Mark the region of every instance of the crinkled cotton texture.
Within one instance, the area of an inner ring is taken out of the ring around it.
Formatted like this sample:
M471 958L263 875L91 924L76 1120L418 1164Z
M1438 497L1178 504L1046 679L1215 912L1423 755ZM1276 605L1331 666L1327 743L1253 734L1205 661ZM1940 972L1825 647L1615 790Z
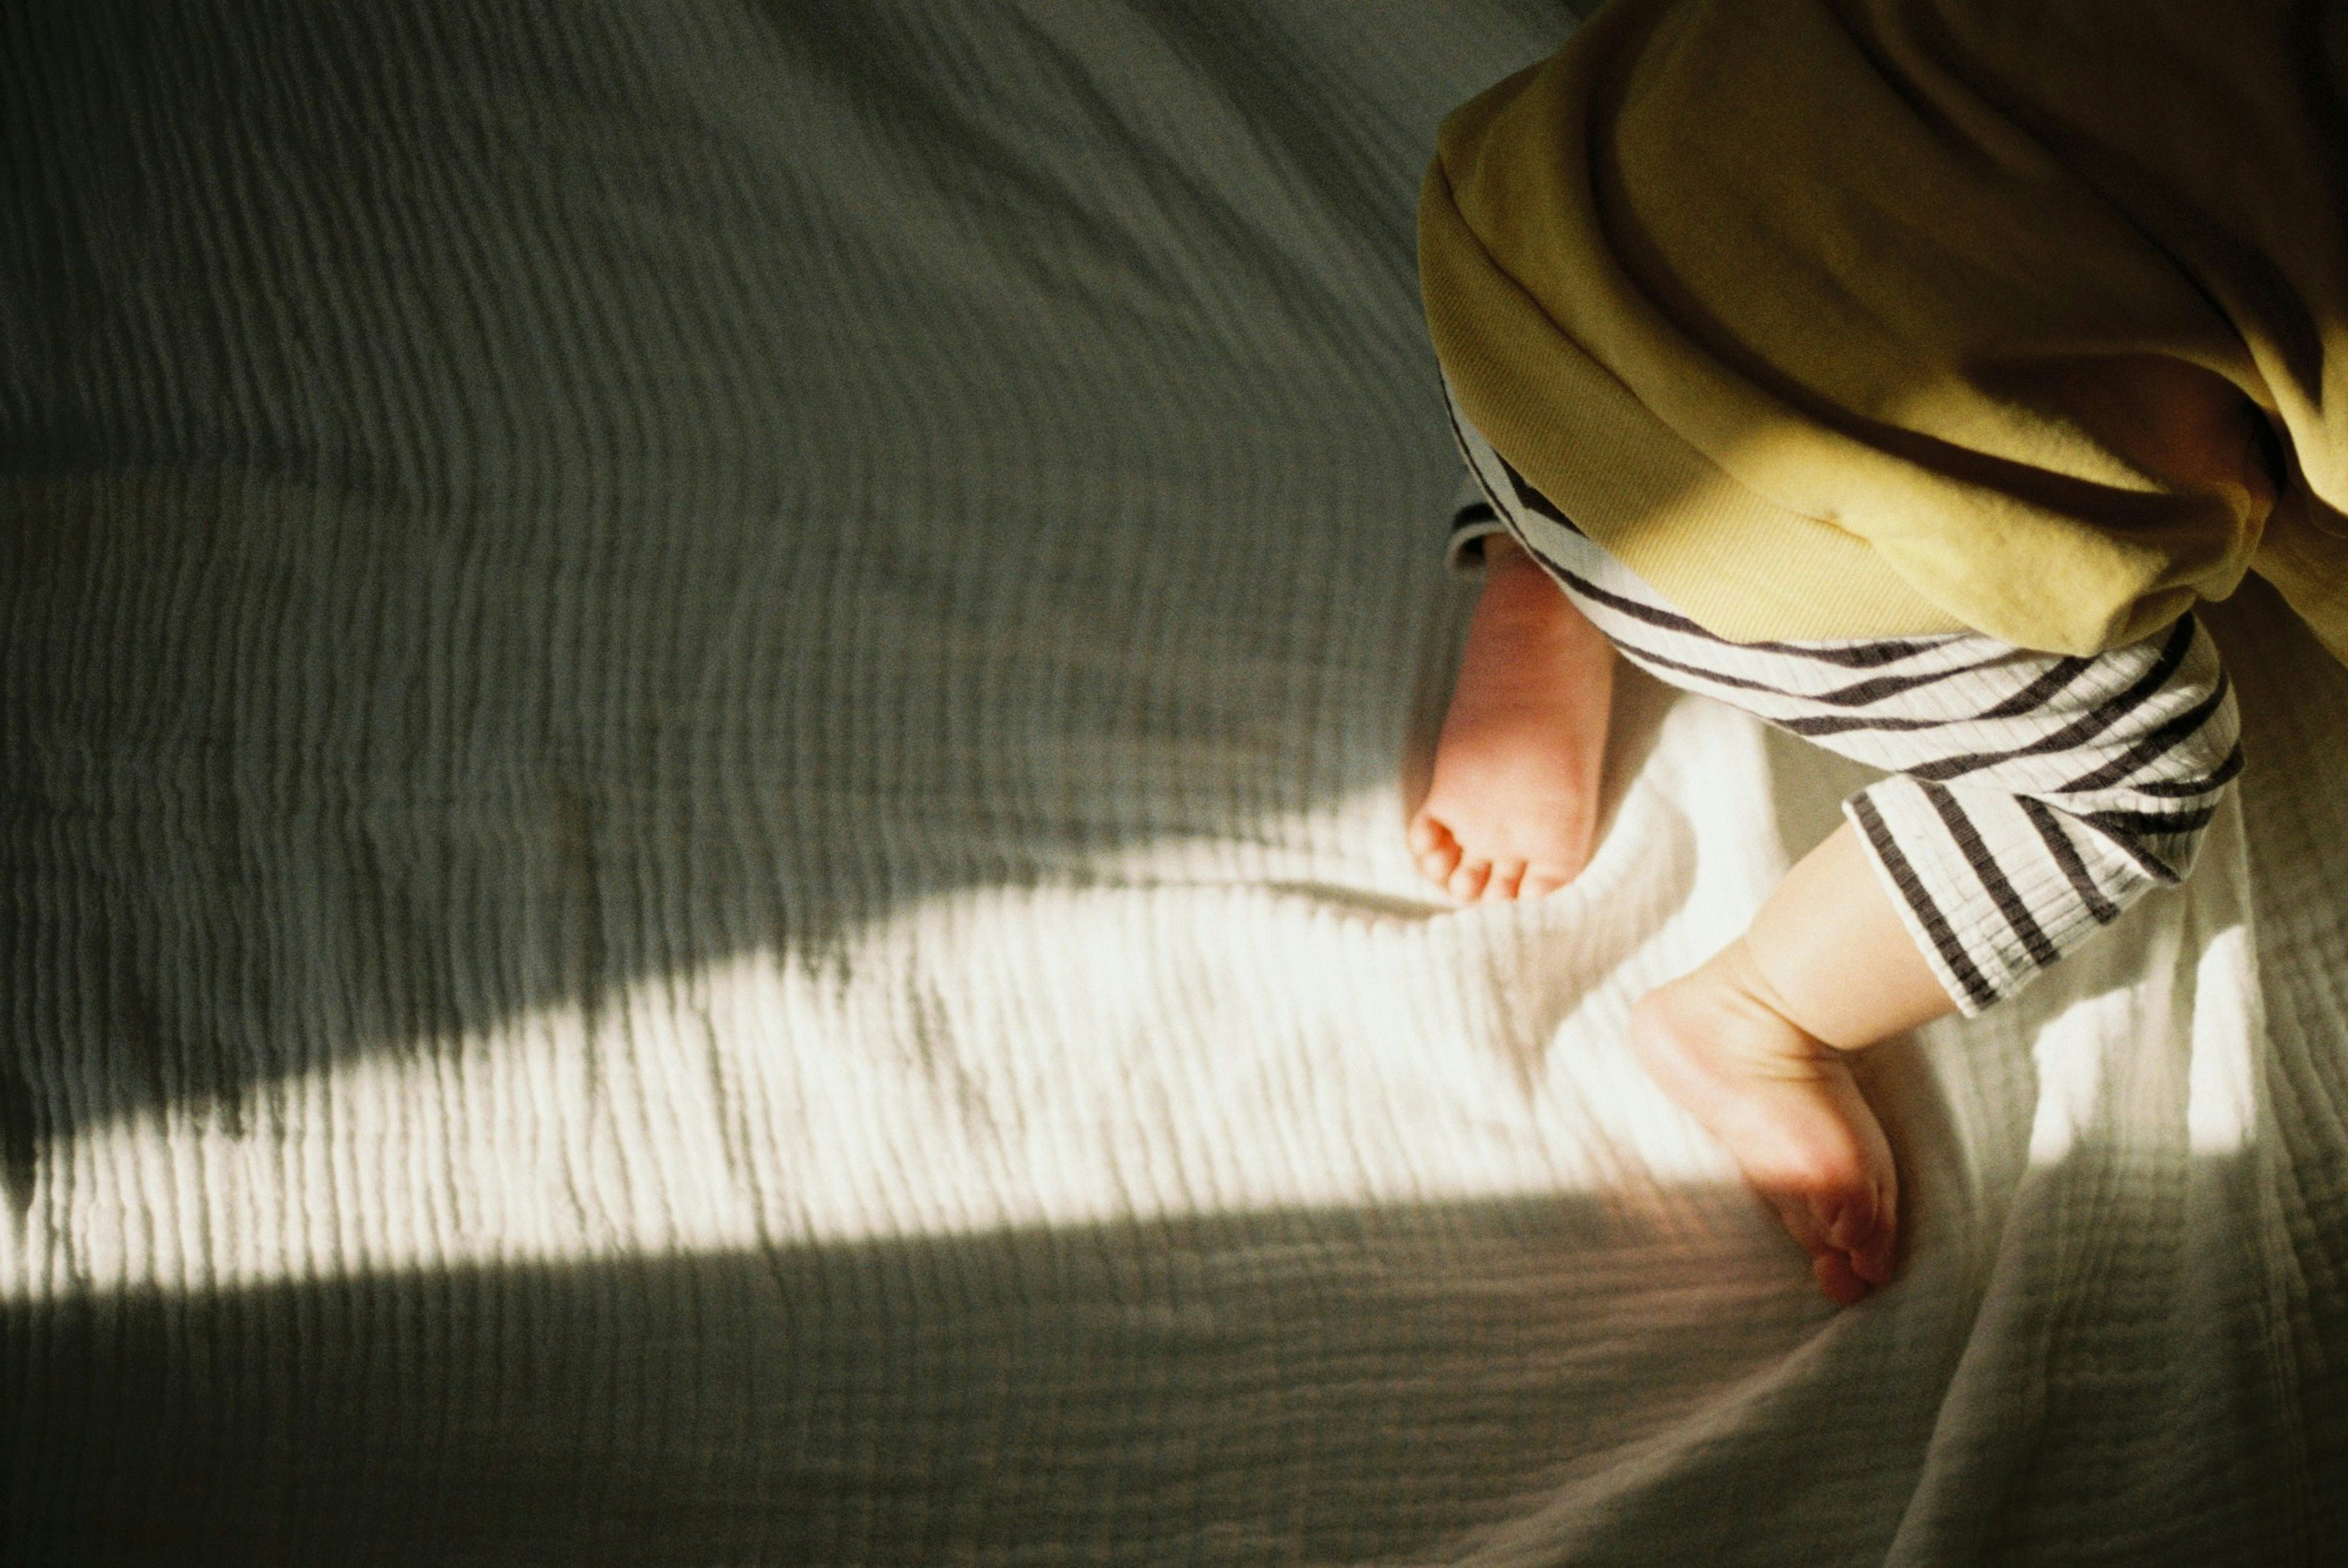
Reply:
M2342 240L2347 30L2340 6L1831 3L1827 0L1630 0L1611 6L1553 56L1467 103L1445 123L1419 210L1422 282L1435 344L1468 415L1595 540L1712 630L1741 641L1976 630L2035 650L2087 654L2138 639L2260 570L2339 656L2348 651L2348 247Z
M1839 1315L1727 1160L1630 1059L1626 1009L1729 940L1855 784L1849 764L1632 673L1617 690L1622 784L1600 856L1573 886L1528 906L1450 907L1419 879L1402 832L1468 610L1426 548L1458 477L1406 254L1414 185L1443 109L1555 46L1562 6L1282 4L295 4L91 0L0 8L1 339L0 518L0 1563L16 1568L220 1564L1129 1568L1382 1563L2206 1568L2331 1562L2348 1501L2348 683L2256 584L2205 618L2240 685L2249 768L2186 886L2156 891L2014 1002L1869 1056L1869 1092L1898 1128L1913 1244L1894 1289Z

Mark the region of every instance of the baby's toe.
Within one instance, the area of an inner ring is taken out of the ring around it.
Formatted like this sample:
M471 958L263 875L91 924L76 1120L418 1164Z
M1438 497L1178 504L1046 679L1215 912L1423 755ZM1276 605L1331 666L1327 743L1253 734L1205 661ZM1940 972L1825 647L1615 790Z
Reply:
M1437 818L1426 810L1421 810L1410 822L1406 830L1406 842L1415 857L1425 859L1435 852L1450 835Z
M1813 1274L1824 1293L1839 1307L1853 1306L1872 1293L1872 1286L1855 1272L1847 1257L1839 1252L1828 1252L1814 1258L1812 1262Z
M1439 821L1430 817L1422 817L1412 826L1410 840L1416 863L1423 876L1439 886L1447 886L1462 858L1462 850L1456 839Z
M1526 874L1526 866L1523 861L1501 861L1494 863L1491 874L1483 894L1486 899L1514 900L1519 897L1520 885Z
M1876 1194L1876 1221L1866 1236L1856 1239L1849 1250L1854 1272L1864 1281L1879 1286L1890 1283L1895 1270L1898 1236L1895 1194L1882 1193Z
M1850 1191L1823 1197L1817 1207L1825 1240L1833 1249L1849 1254L1871 1243L1876 1230L1878 1215L1875 1194L1871 1187L1862 1184Z
M1769 1201L1794 1243L1809 1255L1811 1269L1824 1293L1838 1305L1849 1306L1865 1297L1889 1276L1878 1279L1861 1262L1873 1244L1871 1225L1864 1240L1855 1229L1850 1214L1857 1211L1848 1201L1795 1190L1772 1194Z
M1488 880L1491 869L1489 861L1463 859L1448 877L1447 887L1453 897L1462 903L1474 902L1480 897Z
M1862 1293L1890 1282L1893 1273L1896 1245L1896 1200L1891 1192L1863 1184L1855 1189L1820 1201L1816 1212L1818 1238L1823 1248L1812 1246L1815 1268L1831 1258L1839 1260L1840 1270L1858 1282ZM1835 1296L1835 1288L1822 1274L1821 1282Z

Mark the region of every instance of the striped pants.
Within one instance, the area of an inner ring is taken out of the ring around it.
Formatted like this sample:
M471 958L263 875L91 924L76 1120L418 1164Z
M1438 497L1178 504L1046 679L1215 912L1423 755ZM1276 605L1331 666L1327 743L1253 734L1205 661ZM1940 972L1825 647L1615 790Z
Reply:
M1918 946L1948 993L1969 1016L2012 994L2113 918L2145 890L2185 876L2220 796L2242 767L2235 702L2211 640L2189 614L2157 636L2089 658L2037 653L1974 632L1872 640L1734 643L1704 630L1589 539L1495 452L1454 407L1453 425L1477 489L1453 518L1452 559L1464 563L1492 532L1509 533L1629 661L1672 685L1725 701L1795 734L1893 775L1854 794L1844 806Z

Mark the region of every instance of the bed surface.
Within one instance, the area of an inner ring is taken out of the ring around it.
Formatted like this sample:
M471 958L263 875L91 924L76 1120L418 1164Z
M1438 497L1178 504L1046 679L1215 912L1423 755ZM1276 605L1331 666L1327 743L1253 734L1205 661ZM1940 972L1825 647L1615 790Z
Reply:
M497 6L438 0L413 6L54 6L0 22L0 1559L12 1563L2260 1563L2336 1561L2348 1486L2348 680L2257 585L2208 616L2240 684L2250 764L2195 875L2009 1006L1871 1055L1910 1190L1910 1256L1895 1288L1838 1314L1720 1155L1641 1078L1622 1047L1629 1003L1726 940L1864 775L1718 707L1626 678L1603 849L1580 884L1535 907L1453 910L1426 897L1400 844L1463 630L1468 591L1438 564L1457 472L1414 294L1411 204L1441 112L1565 36L1553 5L942 3Z

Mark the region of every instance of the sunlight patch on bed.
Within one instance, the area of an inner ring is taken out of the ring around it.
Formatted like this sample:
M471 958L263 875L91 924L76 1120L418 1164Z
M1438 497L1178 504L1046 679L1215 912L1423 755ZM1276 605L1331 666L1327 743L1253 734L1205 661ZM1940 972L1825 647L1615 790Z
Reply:
M2249 927L2237 924L2219 933L2199 957L2192 1025L2188 1110L2188 1139L2194 1153L2214 1155L2236 1153L2250 1143L2257 1123L2256 1061L2264 1054L2265 1023Z
M59 1136L45 1147L33 1204L0 1219L0 1300L131 1286L181 1291L442 1265L572 1262L1331 1204L1429 1203L1720 1181L1725 1166L1620 1049L1629 979L1550 1016L1509 1012L1527 988L1509 965L1549 970L1565 932L1496 943L1505 911L1415 918L1296 887L1197 885L972 888L910 903L823 952L745 954L619 989L592 1015L572 1004L516 1015L482 1035L360 1053L330 1069L257 1086L235 1116L201 1104L148 1108Z

